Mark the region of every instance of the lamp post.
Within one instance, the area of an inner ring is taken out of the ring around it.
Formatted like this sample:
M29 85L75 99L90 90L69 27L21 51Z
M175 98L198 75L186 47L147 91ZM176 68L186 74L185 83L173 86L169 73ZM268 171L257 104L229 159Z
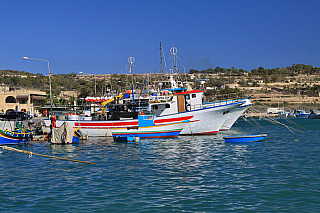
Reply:
M84 74L93 75L95 79L95 96L96 94L96 75L95 74L85 73L81 71L79 71L80 74Z
M52 100L51 85L51 75L52 73L50 71L49 62L48 60L40 59L33 58L23 57L23 59L28 60L28 59L33 60L46 61L48 65L49 79L50 95L50 105L51 115L52 113Z

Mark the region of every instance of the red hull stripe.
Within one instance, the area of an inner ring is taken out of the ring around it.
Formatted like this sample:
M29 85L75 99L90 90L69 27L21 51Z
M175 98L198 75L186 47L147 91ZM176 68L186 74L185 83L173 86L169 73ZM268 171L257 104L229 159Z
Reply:
M5 134L1 132L0 133L1 137L12 139L19 140L19 138L16 138Z
M138 126L138 120L134 121L126 122L98 122L100 123L92 122L83 122L85 123L79 122L75 122L75 126L79 126L82 128L91 128L100 129L118 127L137 126ZM159 119L154 121L155 124L159 124L175 122L183 121L192 119L194 117L192 116L184 116L186 117L171 118L165 119L159 118Z
M154 122L155 124L159 124L171 122L177 122L182 121L189 120L193 118L193 116L187 116L185 117L172 118L164 119L155 120Z
M137 134L141 135L154 134L170 133L172 133L181 132L182 130L183 129L176 131L169 131L153 132L143 132L139 133L141 132L131 133L123 133L125 132L114 133L114 135L122 135L120 136L124 135L128 135Z
M177 136L154 136L152 137L144 136L141 138L170 138L179 137Z
M100 128L109 127L130 126L136 126L138 125L138 121L133 121L129 122L109 122L103 123L105 122L97 123L90 122L86 123L77 122L76 121L75 126L79 126L83 128L84 127L89 127Z

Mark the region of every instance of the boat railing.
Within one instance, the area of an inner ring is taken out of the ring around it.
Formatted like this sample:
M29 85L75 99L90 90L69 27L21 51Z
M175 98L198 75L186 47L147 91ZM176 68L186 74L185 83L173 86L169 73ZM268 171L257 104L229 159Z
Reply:
M206 102L202 104L203 106L202 108L212 107L214 106L218 106L230 104L239 102L243 102L245 100L243 99L231 99L229 100L218 101L212 102Z
M150 102L154 102L152 103L157 102L165 102L170 101L171 97L172 96L168 96L167 95L163 96L151 96L150 101Z
M202 104L197 104L193 105L187 106L187 109L188 111L193 110L204 108L202 106Z
M218 93L220 94L214 94L213 96L215 101L216 100L227 100L231 99L229 100L236 99L244 99L246 97L244 93L242 92L237 92L233 93L223 94Z

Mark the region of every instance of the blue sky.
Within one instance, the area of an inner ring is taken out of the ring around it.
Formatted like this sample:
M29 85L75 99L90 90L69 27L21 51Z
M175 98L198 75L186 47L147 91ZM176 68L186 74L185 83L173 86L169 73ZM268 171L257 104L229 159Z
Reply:
M49 60L51 71L55 74L63 74L83 72L93 74L115 74L128 73L128 57L133 56L135 59L133 73L151 73L160 71L160 60L159 45L161 41L164 53L163 71L171 69L170 48L174 46L178 51L177 66L180 72L187 71L191 69L201 70L216 67L244 69L249 71L260 66L267 68L285 67L300 63L320 67L320 0L267 0L163 0L159 1L153 0L119 0L115 1L105 0L56 0L52 1L28 0L14 0L6 1L2 0L0 5L0 70L7 69L39 73L47 75L48 71L46 62L21 59L26 57Z

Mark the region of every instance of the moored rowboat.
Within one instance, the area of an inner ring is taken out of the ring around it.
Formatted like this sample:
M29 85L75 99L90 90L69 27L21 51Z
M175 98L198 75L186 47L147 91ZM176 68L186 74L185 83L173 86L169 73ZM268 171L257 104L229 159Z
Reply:
M224 136L225 142L234 143L249 142L258 142L264 140L267 136L267 134L261 134L259 135L249 135L233 136Z
M129 138L169 138L178 137L184 126L190 122L190 120L188 120L166 124L160 125L154 125L154 116L152 115L139 115L139 124L138 126L134 126L123 128L114 128L110 131L112 131L112 135L115 141L126 140Z

